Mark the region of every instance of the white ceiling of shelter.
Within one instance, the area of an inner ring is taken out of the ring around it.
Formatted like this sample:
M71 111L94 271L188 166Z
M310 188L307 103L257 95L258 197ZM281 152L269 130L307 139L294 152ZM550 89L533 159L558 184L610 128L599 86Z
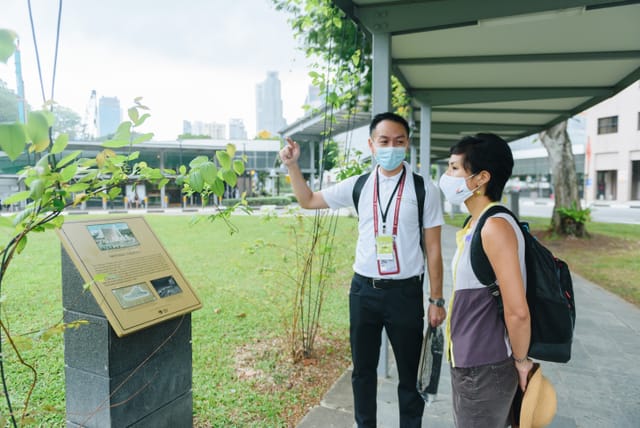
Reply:
M415 102L414 120L418 130L421 105L429 105L432 110L432 158L442 158L452 142L469 133L490 131L512 140L543 130L613 95L640 78L640 1L586 0L534 0L528 1L478 0L334 0L335 4L369 33L388 33L391 41L391 65L393 72L403 83Z

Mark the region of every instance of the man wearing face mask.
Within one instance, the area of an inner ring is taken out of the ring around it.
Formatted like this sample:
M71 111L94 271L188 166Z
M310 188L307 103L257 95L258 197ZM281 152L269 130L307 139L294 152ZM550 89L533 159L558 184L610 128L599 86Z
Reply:
M405 119L393 113L382 113L375 116L370 125L369 149L377 164L362 187L358 203L359 223L354 271L350 291L350 339L353 365L352 384L356 424L360 428L376 428L377 367L380 351L382 328L386 329L395 357L399 379L398 392L400 428L420 427L425 403L415 388L424 324L423 281L426 272L428 276L429 294L428 322L434 326L440 325L446 317L442 288L443 274L441 247L441 225L444 223L437 189L428 177L424 182L425 197L421 230L419 219L418 200L410 166L404 160L409 147L409 126ZM353 190L358 177L352 177L319 192L314 192L307 186L298 164L300 146L288 138L287 145L280 151L280 158L289 171L293 190L301 207L309 209L337 208L353 206ZM424 241L424 253L420 243L422 234Z

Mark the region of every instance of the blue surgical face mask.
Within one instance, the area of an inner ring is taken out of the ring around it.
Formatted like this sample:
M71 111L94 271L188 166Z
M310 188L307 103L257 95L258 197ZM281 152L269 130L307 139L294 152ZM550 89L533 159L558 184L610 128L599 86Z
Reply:
M375 157L378 164L384 169L388 171L392 171L401 165L402 161L405 159L406 151L406 147L380 147L376 149Z

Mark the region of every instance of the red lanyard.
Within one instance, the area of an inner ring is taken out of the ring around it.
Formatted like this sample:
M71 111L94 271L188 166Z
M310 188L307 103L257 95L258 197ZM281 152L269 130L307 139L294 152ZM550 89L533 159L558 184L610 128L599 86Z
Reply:
M394 215L392 235L396 236L397 234L400 204L406 176L406 170L403 166L402 174L391 195L387 204L385 211L383 213L381 205L380 210L383 222L383 233L386 233L386 220L391 203L391 202L397 190L397 194ZM374 230L375 236L378 236L378 203L379 195L378 172L376 168L376 175L374 181L373 207L374 215Z

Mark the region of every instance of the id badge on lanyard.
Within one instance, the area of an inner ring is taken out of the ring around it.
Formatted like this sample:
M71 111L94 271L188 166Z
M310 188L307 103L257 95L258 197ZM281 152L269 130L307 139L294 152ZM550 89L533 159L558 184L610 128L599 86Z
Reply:
M395 240L395 236L389 235L376 236L376 250L379 275L385 275L396 274L400 272L398 261L396 244Z
M378 210L379 195L378 178L378 171L376 171L376 180L374 184L373 209L374 211L374 228L376 248L376 256L379 274L382 276L396 274L400 271L396 241L401 197L403 192L406 169L403 172L396 187L392 193L386 207L385 211L382 211L382 204L380 207L383 223L382 234L379 233ZM392 233L388 234L386 230L386 222L388 211L397 190L397 194L395 207Z

